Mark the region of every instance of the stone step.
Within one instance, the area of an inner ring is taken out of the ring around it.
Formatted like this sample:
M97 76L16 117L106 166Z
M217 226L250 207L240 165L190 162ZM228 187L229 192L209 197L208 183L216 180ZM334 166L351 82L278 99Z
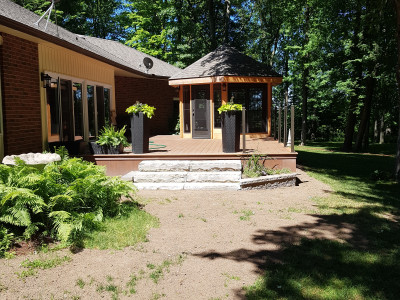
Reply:
M138 167L139 171L144 172L199 172L222 171L240 171L242 166L240 160L150 160L146 161L142 161Z
M133 172L129 173L129 179L136 183L143 183L147 182L152 183L174 183L197 182L239 182L241 179L241 171L213 172L142 172ZM126 177L127 175L123 176Z
M240 190L240 183L212 183L208 182L204 183L150 183L133 183L139 190Z

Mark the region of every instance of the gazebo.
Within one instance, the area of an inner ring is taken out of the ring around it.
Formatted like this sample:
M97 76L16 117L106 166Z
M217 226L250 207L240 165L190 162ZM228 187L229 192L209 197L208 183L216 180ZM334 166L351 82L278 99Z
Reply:
M169 85L179 88L180 134L180 138L211 139L221 138L221 119L217 110L221 105L230 101L242 104L246 111L246 135L268 136L272 135L271 124L272 94L272 87L282 83L282 76L276 72L269 66L259 62L231 47L223 45L186 68L169 79Z

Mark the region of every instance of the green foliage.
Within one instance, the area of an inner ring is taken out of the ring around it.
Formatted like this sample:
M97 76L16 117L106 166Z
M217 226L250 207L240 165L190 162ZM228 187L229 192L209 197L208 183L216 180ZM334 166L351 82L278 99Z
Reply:
M127 108L126 111L129 114L136 114L140 112L141 112L149 118L151 118L154 116L154 112L156 109L155 107L144 104L137 102L137 103Z
M222 112L235 111L241 111L242 109L242 104L236 104L232 102L228 102L228 103L221 105L222 106L218 108L218 112L221 114Z
M60 257L56 256L58 257L47 259L39 259L31 260L27 259L25 260L21 263L21 267L25 268L26 269L21 272L17 273L18 277L22 278L35 275L39 269L43 269L41 270L53 268L62 264L66 262L70 262L72 259L68 256Z
M246 299L397 299L400 292L400 285L396 275L400 272L400 248L398 219L400 214L400 205L399 201L400 188L394 181L388 180L375 181L370 178L370 173L379 168L389 172L394 161L393 148L391 155L348 153L338 151L340 143L314 143L308 147L296 147L299 162L306 170L308 174L331 186L332 191L324 197L313 199L318 211L311 213L319 222L304 222L272 231L258 235L257 239L273 241L284 244L289 240L302 242L287 245L258 265L265 267L265 274L251 287L246 288ZM337 234L338 241L321 239L320 228L337 228L337 226L348 229L349 235ZM375 145L376 153L386 152L385 145ZM308 232L311 239L304 239L304 230ZM263 253L252 253L252 255L260 255ZM278 254L279 262L274 259Z
M135 191L133 184L123 181L116 177L109 177L105 175L103 167L96 166L79 158L68 159L65 154L63 161L47 164L42 171L29 166L19 160L16 166L10 166L0 165L0 225L16 234L21 233L27 239L36 234L46 232L61 241L68 244L78 244L86 234L100 224L105 216L117 216L121 210L120 199L125 198L131 199L131 193Z
M270 159L267 155L252 154L247 160L244 165L243 168L243 175L246 177L250 178L269 175L282 174L288 173L292 172L290 170L285 168L281 169L274 169L268 168L264 166L265 160Z
M125 147L130 145L129 144L125 135L126 130L126 126L123 126L120 130L116 130L115 126L110 125L112 126L105 126L100 130L98 139L96 143L103 146L105 146L103 145L116 147L121 144Z
M0 225L0 258L4 257L5 253L10 249L12 242L14 236L13 233L8 233L8 230Z

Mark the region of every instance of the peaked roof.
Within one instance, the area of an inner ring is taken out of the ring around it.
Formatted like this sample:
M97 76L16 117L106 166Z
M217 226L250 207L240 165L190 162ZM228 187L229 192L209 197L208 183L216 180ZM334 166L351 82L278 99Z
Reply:
M115 41L96 38L75 34L61 27L49 22L45 31L47 16L38 25L34 24L39 20L40 16L8 0L0 0L0 24L53 43L94 58L112 65L132 73L147 77L168 77L180 71L181 69ZM143 57L149 57L154 61L153 68L147 71L143 64Z
M202 58L198 60L180 72L172 76L169 80L219 76L236 76L259 77L283 77L271 68L271 67L259 62L252 58L240 52L233 47L222 45Z

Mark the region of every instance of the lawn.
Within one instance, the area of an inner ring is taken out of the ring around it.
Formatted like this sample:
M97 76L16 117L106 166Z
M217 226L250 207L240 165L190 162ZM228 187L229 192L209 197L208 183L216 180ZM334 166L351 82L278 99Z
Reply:
M267 261L264 275L252 286L247 288L247 299L398 299L400 292L399 276L400 272L400 243L399 212L400 188L390 177L394 164L394 149L386 145L373 145L370 149L372 153L349 153L339 152L339 143L313 143L308 146L297 147L298 163L312 176L330 185L334 191L329 197L313 199L318 207L317 214L321 224L352 228L351 234L345 239L337 241L317 239L303 239L300 244L288 246L282 251L278 262Z

